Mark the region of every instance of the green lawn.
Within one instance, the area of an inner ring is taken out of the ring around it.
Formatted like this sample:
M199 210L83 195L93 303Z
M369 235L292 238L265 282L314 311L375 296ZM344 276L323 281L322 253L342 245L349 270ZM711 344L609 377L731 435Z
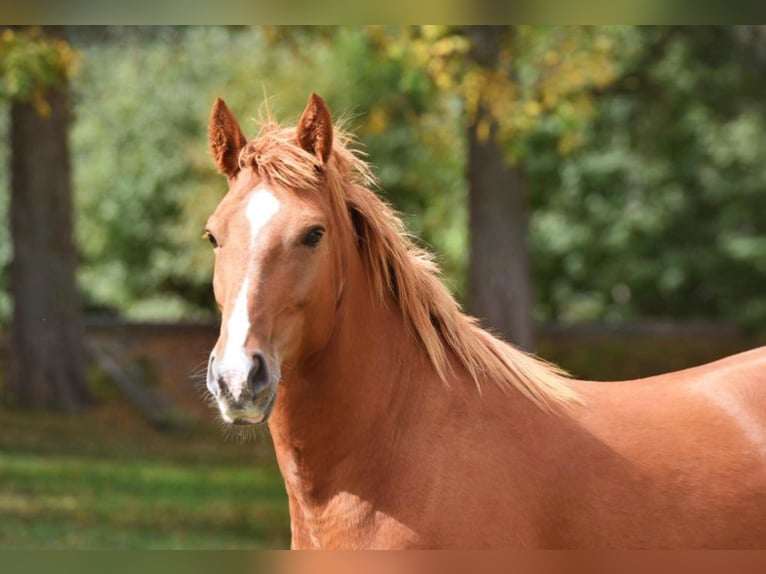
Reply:
M248 443L229 441L217 430L195 428L163 433L156 432L125 412L100 410L78 418L27 415L0 411L0 548L283 548L289 544L289 520L283 483L275 464L269 438L265 434Z

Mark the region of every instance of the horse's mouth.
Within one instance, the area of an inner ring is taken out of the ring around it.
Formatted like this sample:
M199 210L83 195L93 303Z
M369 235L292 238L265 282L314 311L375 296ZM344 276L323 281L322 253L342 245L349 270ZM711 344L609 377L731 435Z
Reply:
M233 425L242 426L263 424L268 420L276 400L276 392L273 392L267 401L260 414L251 417L249 412L240 412L232 416L227 413L226 415L222 414L225 421Z

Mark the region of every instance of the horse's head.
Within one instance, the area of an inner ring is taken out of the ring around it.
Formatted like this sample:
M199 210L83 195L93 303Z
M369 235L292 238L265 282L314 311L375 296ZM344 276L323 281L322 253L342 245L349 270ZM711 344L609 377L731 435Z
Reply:
M227 177L229 190L206 224L206 235L215 250L214 292L222 314L222 323L218 340L209 358L207 384L226 422L243 424L263 422L267 419L274 404L283 365L295 363L317 351L326 343L332 333L335 309L342 289L339 268L341 261L334 236L338 234L331 195L324 192L326 167L332 156L333 129L330 113L322 98L312 95L296 129L269 129L248 143L235 119L222 100L217 100L212 111L209 129L210 146L219 170Z

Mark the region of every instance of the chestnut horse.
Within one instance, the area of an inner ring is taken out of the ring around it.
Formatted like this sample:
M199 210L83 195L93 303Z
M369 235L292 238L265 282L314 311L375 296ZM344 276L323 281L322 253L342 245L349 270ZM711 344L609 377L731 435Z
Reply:
M325 101L313 94L295 129L264 123L258 137L248 141L223 101L215 102L209 126L210 145L218 168L228 179L228 192L207 223L206 234L215 249L214 293L222 310L221 334L210 356L206 382L227 424L268 424L288 494L293 548L630 548L765 547L766 536L766 347L696 368L636 381L601 383L573 380L560 370L495 338L462 312L441 282L429 255L414 246L393 211L370 190L373 183L367 164L349 148L350 136L334 126Z

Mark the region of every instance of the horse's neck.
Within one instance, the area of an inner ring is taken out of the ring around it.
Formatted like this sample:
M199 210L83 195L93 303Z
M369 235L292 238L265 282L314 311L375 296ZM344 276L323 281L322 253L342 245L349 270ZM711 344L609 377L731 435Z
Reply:
M406 447L403 443L426 410L435 408L440 396L448 392L436 377L419 345L407 328L392 300L385 304L375 300L360 267L347 282L333 336L325 349L303 365L286 370L279 391L280 395L269 423L281 467L290 490L290 478L299 482L304 496L311 496L320 501L339 489L365 489L358 481L381 479L368 469L391 464Z
M430 502L454 499L453 482L469 484L472 478L468 461L482 451L491 461L519 455L527 458L517 468L533 465L538 452L523 453L524 436L547 436L543 413L519 392L506 393L488 381L481 394L461 367L453 361L449 388L436 376L425 353L407 327L393 300L383 304L375 300L360 268L347 281L334 333L326 348L301 367L286 368L275 408L269 424L289 496L294 545L299 546L333 545L333 536L345 531L344 546L404 546L415 540L416 524L433 519L424 510ZM503 441L486 441L493 433Z

